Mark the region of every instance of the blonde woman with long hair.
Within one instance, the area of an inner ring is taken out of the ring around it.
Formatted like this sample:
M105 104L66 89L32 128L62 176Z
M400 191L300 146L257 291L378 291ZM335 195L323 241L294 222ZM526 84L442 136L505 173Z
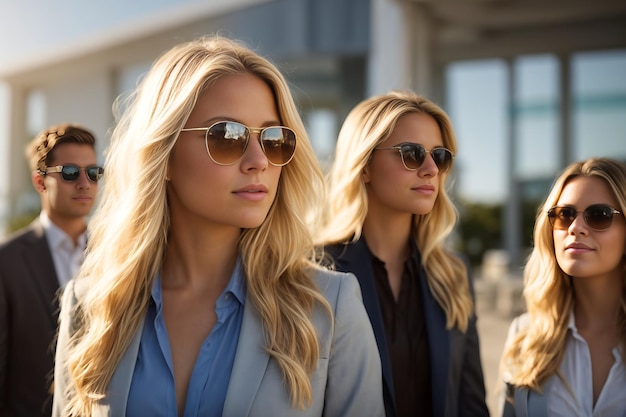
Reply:
M471 287L466 266L462 260L446 249L445 242L456 223L457 213L445 189L457 146L450 120L442 109L427 99L411 92L393 92L362 101L348 115L339 133L334 162L329 175L329 195L325 226L316 240L326 251L337 270L355 273L360 283L365 305L374 330L382 363L386 416L487 416L485 393Z
M524 296L528 312L515 319L511 325L501 364L502 374L507 386L502 404L504 416L569 416L626 416L626 218L626 164L609 158L594 158L569 165L558 178L537 216L534 231L534 246L524 271Z
M208 37L178 45L160 57L146 75L114 131L105 164L108 175L101 202L90 224L90 240L84 268L63 294L55 371L53 416L383 416L381 373L375 342L354 276L327 271L316 264L310 228L323 187L323 177L286 82L273 64L237 42L219 37Z

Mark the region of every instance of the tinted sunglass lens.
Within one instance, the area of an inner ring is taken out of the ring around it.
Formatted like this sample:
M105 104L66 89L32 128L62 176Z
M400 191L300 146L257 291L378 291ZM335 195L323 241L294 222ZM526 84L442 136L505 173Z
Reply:
M426 153L425 149L421 145L411 144L405 144L401 146L401 153L403 162L406 168L410 170L415 170L419 168L423 163L425 159Z
M80 173L80 169L76 166L63 166L61 172L62 178L66 181L74 181L79 178Z
M431 154L440 172L444 172L450 169L452 160L452 155L450 151L446 149L442 148L438 148L431 151Z
M226 165L231 164L239 160L245 151L248 139L248 130L244 125L234 122L221 122L215 124L208 129L206 133L206 145L209 156L218 164Z
M552 224L555 229L564 230L568 228L573 222L577 214L575 209L571 207L559 207L554 209L553 214L552 220Z
M261 138L264 152L269 162L276 166L282 166L290 162L295 152L296 144L296 137L295 132L290 129L281 127L271 127L263 130Z
M104 171L103 168L99 167L88 167L86 170L87 175L89 179L93 182L97 182L102 176Z
M598 230L603 230L607 229L611 225L613 217L613 213L611 208L605 205L593 205L584 210L583 214L586 222L592 228Z

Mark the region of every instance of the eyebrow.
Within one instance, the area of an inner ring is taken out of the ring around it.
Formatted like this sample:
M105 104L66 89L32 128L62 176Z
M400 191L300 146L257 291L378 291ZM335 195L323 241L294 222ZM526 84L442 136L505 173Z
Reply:
M258 127L256 126L249 126L241 120L226 116L219 116L217 117L213 117L202 122L200 125L208 127L216 123L225 121L230 122L236 122L248 127ZM275 119L269 121L265 121L260 127L282 126L281 122Z

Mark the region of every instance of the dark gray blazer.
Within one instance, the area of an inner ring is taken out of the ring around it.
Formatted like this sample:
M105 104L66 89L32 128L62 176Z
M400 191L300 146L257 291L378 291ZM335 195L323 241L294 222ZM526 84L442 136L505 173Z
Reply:
M476 316L471 318L466 332L464 333L455 328L447 330L445 314L435 299L427 283L425 271L421 268L419 278L424 299L424 312L430 350L433 412L434 416L456 417L461 416L476 417L490 415L485 400L484 381L479 350L479 341L476 326ZM372 325L378 346L382 364L384 397L387 417L396 417L392 370L385 334L384 325L371 262L372 255L363 238L350 245L337 245L325 248L334 262L337 270L355 274L360 284L364 303ZM473 293L473 286L470 278L470 287Z
M543 394L548 392L554 376L551 376L542 386L542 393L523 387L517 387L507 384L505 386L500 397L502 413L502 417L548 417L548 411L547 404L548 396ZM529 317L527 312L513 319L509 328L505 347L512 343L518 332L522 329L528 326ZM511 391L512 401L506 400L507 391Z
M59 285L53 261L43 228L39 221L36 220L27 227L21 230L0 245L0 416L51 416L51 395L48 394L53 366L53 350L51 345L55 334L58 312L56 295Z
M244 315L236 355L224 405L223 417L265 417L269 416L292 417L379 417L384 416L381 380L381 367L374 337L363 306L357 281L352 275L321 270L314 275L317 286L329 303L334 316L334 325L324 310L316 308L313 314L313 321L318 332L321 348L317 366L311 378L313 397L311 406L303 410L292 408L280 367L266 352L262 320L248 299L245 304ZM107 389L107 395L93 412L92 417L126 415L126 405L138 351L143 325L140 325L118 366ZM53 416L61 416L66 401L62 394L68 384L66 371L62 365L66 357L68 339L71 333L70 324L72 320L71 311L82 291L80 281L70 281L64 292L56 359Z

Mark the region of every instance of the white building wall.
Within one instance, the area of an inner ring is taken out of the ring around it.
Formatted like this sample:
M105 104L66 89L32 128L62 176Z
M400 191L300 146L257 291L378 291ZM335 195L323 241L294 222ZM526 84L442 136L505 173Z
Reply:
M109 71L104 70L99 73L91 73L80 78L73 78L46 87L41 90L45 98L45 126L39 126L41 130L51 125L68 122L77 123L92 131L97 138L98 161L103 163L103 152L108 142L108 133L113 126L112 103L115 96L114 78Z

